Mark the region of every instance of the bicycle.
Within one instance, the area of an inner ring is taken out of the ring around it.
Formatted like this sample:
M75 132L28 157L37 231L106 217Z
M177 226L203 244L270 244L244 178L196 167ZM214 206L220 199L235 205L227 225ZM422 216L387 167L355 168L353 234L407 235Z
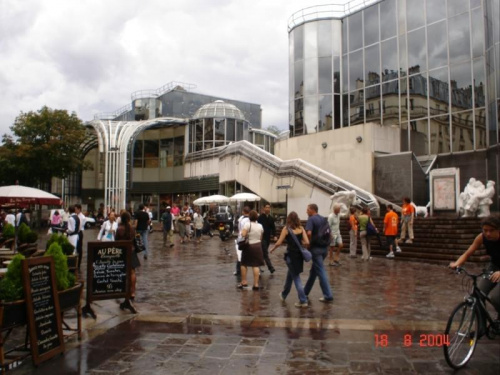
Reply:
M496 335L500 335L500 321L492 318L488 312L487 303L493 306L491 300L477 287L477 279L480 277L490 277L491 273L484 271L479 274L470 274L464 268L458 267L456 271L458 274L462 273L472 279L472 291L464 299L453 311L450 316L445 331L446 342L443 346L445 359L449 366L455 369L459 369L465 366L471 358L474 352L478 340L485 335L490 339L494 339ZM468 286L470 291L470 283Z

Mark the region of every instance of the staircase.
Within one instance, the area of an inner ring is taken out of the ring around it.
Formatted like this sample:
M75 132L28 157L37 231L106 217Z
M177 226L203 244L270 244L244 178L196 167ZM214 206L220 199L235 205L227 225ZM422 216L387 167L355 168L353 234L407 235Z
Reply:
M476 236L480 233L481 229L480 225L481 219L473 218L461 219L439 218L416 218L414 222L414 234L415 238L412 244L399 243L402 253L396 253L394 260L399 261L405 260L431 263L444 265L455 260L466 251ZM371 242L371 255L375 257L385 257L389 252L386 246L385 236L381 235L383 247L381 248L376 237L372 237ZM349 253L349 234L347 226L347 218L341 221L341 231L344 244L343 253ZM481 247L474 255L469 258L468 262L481 263L487 262L489 259L485 249ZM374 218L373 220L381 234L383 229L383 218ZM358 257L361 253L361 243L358 237Z

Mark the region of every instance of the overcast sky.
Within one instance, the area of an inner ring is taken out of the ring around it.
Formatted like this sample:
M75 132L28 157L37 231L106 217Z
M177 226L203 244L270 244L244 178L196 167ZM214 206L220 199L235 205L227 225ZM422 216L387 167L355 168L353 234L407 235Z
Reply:
M261 104L263 111L263 128L273 124L285 130L288 123L288 20L292 13L307 7L332 2L316 0L43 0L0 0L0 134L7 132L20 111L39 110L43 105L76 112L82 120L89 121L97 112L110 112L130 103L130 94L137 90L158 88L171 81L177 81L196 84L195 92Z

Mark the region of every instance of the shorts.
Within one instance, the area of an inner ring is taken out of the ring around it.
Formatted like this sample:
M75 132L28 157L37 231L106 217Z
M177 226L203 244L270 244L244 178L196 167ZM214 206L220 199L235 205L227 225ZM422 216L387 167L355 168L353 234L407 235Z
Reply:
M201 238L202 234L202 229L195 229L195 234L196 238Z
M338 235L333 235L332 238L330 245L330 247L333 247L342 245L343 243L341 235L340 234Z
M395 235L388 236L387 234L386 239L387 245L388 247L392 245L393 246L395 245L395 241L396 237Z

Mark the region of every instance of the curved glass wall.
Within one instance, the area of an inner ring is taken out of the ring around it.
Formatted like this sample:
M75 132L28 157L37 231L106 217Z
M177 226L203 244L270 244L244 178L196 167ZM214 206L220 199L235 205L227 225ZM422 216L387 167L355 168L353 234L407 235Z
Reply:
M188 135L189 143L189 152L201 151L223 146L235 141L248 140L249 122L245 120L243 113L234 105L219 100L205 105L199 108L189 122L189 131Z
M401 128L401 151L410 150L419 155L483 149L498 142L498 132L500 76L499 71L500 59L499 0L385 0L341 19L321 19L308 21L290 30L290 137L371 122L389 126L396 126Z
M249 132L249 141L253 144L270 153L274 154L274 147L277 137L276 135L265 130L259 129L253 129L251 128Z

